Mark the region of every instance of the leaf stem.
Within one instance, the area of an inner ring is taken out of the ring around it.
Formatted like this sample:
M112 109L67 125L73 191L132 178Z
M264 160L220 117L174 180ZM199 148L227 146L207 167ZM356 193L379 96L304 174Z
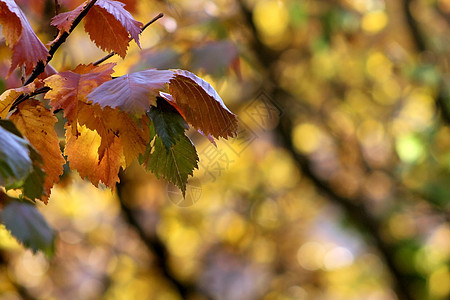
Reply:
M159 14L143 26L141 30L141 33L148 27L159 19L163 17L164 15L163 13L159 13ZM117 54L118 53L112 52L110 53L92 64L95 66L96 66L102 63L113 56ZM130 40L131 42L131 37Z

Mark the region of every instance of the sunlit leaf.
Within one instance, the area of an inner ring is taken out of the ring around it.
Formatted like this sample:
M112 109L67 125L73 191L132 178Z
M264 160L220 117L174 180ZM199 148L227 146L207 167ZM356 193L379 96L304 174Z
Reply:
M65 162L60 149L58 137L54 128L57 118L38 101L36 100L30 100L20 104L15 112L11 115L11 119L19 129L30 142L33 147L39 152L42 157L43 163L43 168L47 176L46 177L44 187L47 195L50 195L50 191L54 184L59 181L59 177L63 172L63 166ZM46 202L47 198L42 199Z

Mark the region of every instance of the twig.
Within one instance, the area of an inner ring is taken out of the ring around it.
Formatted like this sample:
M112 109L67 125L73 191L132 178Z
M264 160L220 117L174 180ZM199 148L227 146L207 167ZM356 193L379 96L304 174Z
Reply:
M34 91L28 94L22 94L16 99L11 108L10 111L17 107L19 104L30 98L34 96L48 92L51 89L48 87L44 86L44 87L37 89Z
M55 16L59 14L60 5L58 0L54 0L55 6Z
M91 8L96 2L98 0L91 0L74 20L70 29L69 32L65 32L61 34L57 41L50 47L49 51L49 55L47 58L46 62L40 61L37 64L32 73L22 86L24 86L34 81L40 74L44 72L46 66L52 59L54 54L58 49L66 40L70 34L76 27L86 15Z
M142 33L145 29L156 21L164 16L164 14L163 13L159 13L159 14L146 24L142 27L141 32ZM117 54L117 53L113 51L113 52L110 53L92 64L95 66L96 66L102 63L113 56ZM130 40L131 42L131 37Z

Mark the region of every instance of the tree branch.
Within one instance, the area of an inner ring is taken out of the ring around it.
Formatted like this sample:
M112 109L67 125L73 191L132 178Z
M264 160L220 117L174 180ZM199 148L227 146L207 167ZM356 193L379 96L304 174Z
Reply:
M334 203L339 205L358 228L363 232L369 232L375 245L383 258L385 263L393 278L394 286L396 292L399 299L413 299L409 291L409 280L398 270L394 260L395 254L394 250L389 244L385 242L381 236L381 225L377 219L371 215L365 206L361 205L362 201L359 199L352 199L338 195L329 185L327 182L319 178L312 169L311 164L308 158L298 153L293 146L291 137L292 133L292 120L288 117L284 117L277 128L283 147L289 151L301 172L309 178L319 191L326 195L328 199Z
M159 13L159 14L146 24L142 27L141 32L141 33L148 27L159 19L163 17L164 15L163 13ZM92 64L95 66L96 66L102 63L113 56L117 54L114 51L110 53ZM131 37L130 40L131 42Z
M168 252L166 246L156 234L152 236L148 235L137 219L133 210L126 205L123 191L129 180L124 175L122 169L119 173L120 182L116 184L118 198L120 203L121 210L126 220L137 232L140 238L150 252L154 254L156 258L157 266L166 279L176 290L183 299L187 299L192 295L200 293L194 285L179 281L169 266L168 257Z
M383 259L388 270L391 274L394 288L398 298L407 300L414 299L409 288L409 280L396 266L394 260L394 251L390 245L383 240L380 230L381 225L377 219L362 205L363 201L360 199L352 199L341 196L335 192L333 188L325 181L318 177L311 166L311 163L307 157L297 153L292 143L291 134L294 116L289 113L282 118L282 120L276 130L280 137L282 145L293 157L300 171L308 177L311 181L322 193L326 195L328 200L340 206L352 221L364 232L369 232L373 238L373 242ZM265 70L269 79L276 87L270 93L270 97L279 101L284 101L288 98L296 99L292 95L280 88L271 67L275 64L275 60L276 55L267 55L264 53L270 53L270 49L263 43L259 40L255 26L253 22L253 17L252 13L241 0L237 0L253 35L253 49L260 64ZM292 107L293 101L284 104L285 107Z

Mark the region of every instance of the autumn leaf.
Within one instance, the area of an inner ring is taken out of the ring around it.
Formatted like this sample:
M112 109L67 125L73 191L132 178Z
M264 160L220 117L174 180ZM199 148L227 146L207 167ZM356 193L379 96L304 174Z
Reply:
M131 36L140 48L139 35L141 31L142 23L135 20L129 12L123 8L126 5L118 1L106 0L98 0L85 17L85 29L97 46L106 51L114 51L123 58L125 57Z
M105 150L103 157L99 159L98 151L101 141L100 135L95 131L89 129L85 126L79 126L78 130L78 135L73 135L70 126L66 125L66 145L64 153L67 157L71 169L76 169L82 178L86 177L97 187L100 181L114 190L116 184L119 180L118 174L120 167L126 165L123 159L122 146L119 138L114 137L111 144Z
M154 145L149 144L144 155L141 155L139 162L145 166L148 171L152 171L158 178L162 177L179 187L183 194L183 198L185 195L186 187L188 175L193 175L194 168L198 168L198 156L194 146L188 137L184 135L167 151L161 138L157 136L152 123L150 126L150 138Z
M148 143L148 132L142 127L138 127L134 121L124 112L117 109L113 109L109 107L102 108L98 105L89 105L84 103L80 105L79 118L78 120L80 125L86 125L86 127L97 132L101 138L101 143L98 149L99 159L102 159L106 149L111 146L117 136L119 138L123 147L123 153L125 157L125 166L129 166L134 159L140 154L144 152Z
M26 66L26 73L30 74L39 61L46 61L49 54L47 49L37 37L27 19L21 10L13 0L0 0L0 23L3 27L3 34L8 45L12 50L13 53L11 66L8 73L8 77L16 67L24 65Z
M46 202L53 185L59 181L59 177L63 172L63 166L65 162L60 149L58 137L54 128L57 118L37 100L30 100L20 104L17 108L17 111L12 114L10 118L25 137L29 140L31 144L41 155L43 162L43 166L46 176L44 187L47 195L42 200Z
M185 121L175 108L168 103L162 97L157 97L157 106L150 109L147 113L148 117L152 120L156 133L161 139L167 151L183 136L184 136L184 131L189 128Z
M169 93L172 95L173 101L188 123L191 124L194 128L199 129L206 135L211 135L216 138L222 137L225 138L231 137L236 135L238 124L236 116L226 107L221 98L210 84L190 72L182 70L176 70L176 75L170 80L169 87Z
M88 100L98 104L102 107L109 106L113 108L117 107L128 113L142 115L149 109L151 105L156 105L156 96L158 96L160 90L165 90L166 85L173 76L173 72L168 70L162 70L151 69L128 74L114 79L101 85L88 95Z
M76 124L79 107L79 102L86 102L86 97L94 88L111 79L111 75L113 72L114 63L109 63L100 66L86 65L80 65L72 71L61 72L51 76L44 80L46 86L51 87L50 91L46 93L45 98L50 99L50 104L53 108L53 111L60 109L64 109L64 115L70 124Z

